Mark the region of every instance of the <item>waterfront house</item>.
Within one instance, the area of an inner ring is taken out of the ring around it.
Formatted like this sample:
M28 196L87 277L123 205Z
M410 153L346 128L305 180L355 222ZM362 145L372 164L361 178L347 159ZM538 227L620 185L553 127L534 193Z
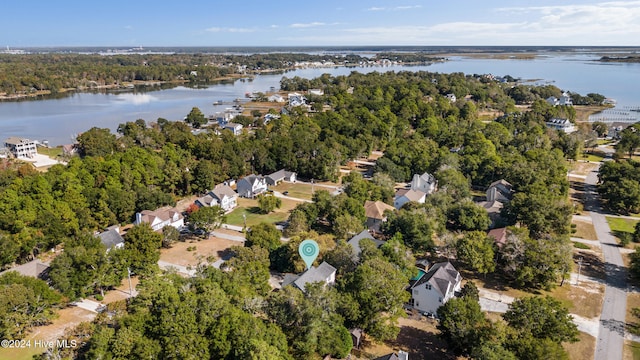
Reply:
M545 123L548 128L565 132L566 133L571 133L577 131L576 127L570 120L566 119L556 118L552 118L552 119L548 121Z
M24 138L12 137L8 137L5 141L4 145L16 158L21 159L33 158L37 153L37 146L35 141Z

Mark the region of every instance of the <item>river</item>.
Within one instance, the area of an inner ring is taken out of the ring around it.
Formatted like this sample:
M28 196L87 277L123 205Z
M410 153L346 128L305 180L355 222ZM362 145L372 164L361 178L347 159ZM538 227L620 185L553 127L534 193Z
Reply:
M640 64L595 62L599 55L587 53L543 54L532 60L509 59L484 59L462 56L449 57L449 61L421 66L353 67L301 69L277 75L260 75L251 80L229 82L211 85L205 88L196 89L180 86L165 90L99 93L74 93L64 98L13 102L0 102L0 140L15 136L48 141L53 146L72 142L74 136L94 126L108 128L114 131L120 123L142 119L153 121L160 117L170 120L183 119L195 105L208 115L221 111L230 105L213 105L214 101L232 102L235 98L243 98L245 93L254 91L267 92L272 87L278 88L282 76L312 78L328 73L334 76L347 75L352 72L423 71L453 73L508 75L525 80L533 80L539 83L551 83L562 89L582 94L597 93L617 100L616 111L624 111L630 107L640 107ZM628 112L633 116L638 116L639 112Z

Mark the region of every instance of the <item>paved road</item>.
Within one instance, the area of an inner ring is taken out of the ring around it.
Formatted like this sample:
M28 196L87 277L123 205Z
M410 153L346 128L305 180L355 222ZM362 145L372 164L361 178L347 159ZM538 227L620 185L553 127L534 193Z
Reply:
M601 245L605 263L605 270L607 275L604 299L600 320L599 335L597 339L595 360L614 360L623 358L624 335L627 295L627 274L617 242L612 234L603 212L596 192L597 170L589 173L585 181L585 210L589 211L599 241Z

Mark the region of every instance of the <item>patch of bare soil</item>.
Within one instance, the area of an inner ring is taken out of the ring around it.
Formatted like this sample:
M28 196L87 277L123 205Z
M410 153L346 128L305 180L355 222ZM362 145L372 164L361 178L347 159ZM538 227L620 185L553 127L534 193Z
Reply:
M199 241L176 242L170 249L162 249L160 259L169 263L184 266L194 266L200 263L207 262L209 258L220 259L228 248L232 246L242 245L240 242L212 237L208 239Z

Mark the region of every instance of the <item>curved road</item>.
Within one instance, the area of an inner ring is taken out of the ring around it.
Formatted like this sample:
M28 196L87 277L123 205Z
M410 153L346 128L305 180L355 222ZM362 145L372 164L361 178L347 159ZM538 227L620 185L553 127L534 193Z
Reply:
M589 211L599 241L600 241L605 263L605 270L607 274L605 292L600 321L599 335L597 339L595 360L615 360L623 358L623 353L626 307L627 297L627 275L616 239L612 234L599 201L596 188L598 170L590 172L585 181L585 201L584 208Z

